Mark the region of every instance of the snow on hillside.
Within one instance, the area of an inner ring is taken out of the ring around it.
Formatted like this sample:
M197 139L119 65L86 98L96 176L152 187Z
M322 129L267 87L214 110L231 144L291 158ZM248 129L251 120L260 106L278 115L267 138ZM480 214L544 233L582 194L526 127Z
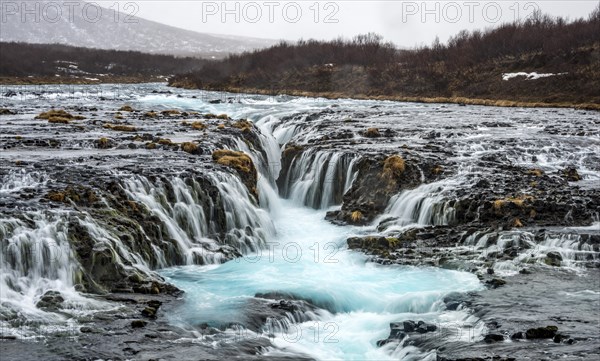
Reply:
M98 6L79 1L80 6L68 5L64 2L46 1L14 2L16 7L3 6L0 36L0 41L7 42L11 41L33 43L56 43L77 46L104 49L131 50L152 53L183 55L195 55L207 57L222 57L227 54L271 46L277 41L272 40L200 33L170 26L121 13L115 16L115 10L104 8L98 13ZM34 9L35 3L39 4L35 14L22 13L23 3L27 3L27 9ZM62 7L59 16L56 6ZM21 21L24 15L26 21ZM95 14L99 14L97 21Z

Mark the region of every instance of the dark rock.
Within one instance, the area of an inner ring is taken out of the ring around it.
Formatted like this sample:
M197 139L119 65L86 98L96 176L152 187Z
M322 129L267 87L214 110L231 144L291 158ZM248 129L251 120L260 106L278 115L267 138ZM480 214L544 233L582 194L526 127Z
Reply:
M514 333L511 337L511 339L523 339L525 338L525 334L522 332L518 332Z
M8 109L2 108L0 108L0 115L12 115L16 114L16 113Z
M153 307L147 306L149 307L145 307L141 312L142 315L146 317L152 318L156 318L157 309Z
M496 278L486 281L486 285L491 288L497 288L502 286L506 284L506 281L498 278Z
M341 210L329 216L330 221L334 215L336 220L342 221L348 224L365 225L371 222L384 211L390 199L404 189L412 189L422 183L422 172L419 166L412 161L404 160L400 155L386 156L384 154L371 157L363 157L355 166L358 172L352 187L343 196ZM283 171L278 179L283 179Z
M131 323L131 327L134 328L142 328L146 326L148 322L143 320L133 320Z
M470 303L468 295L463 293L453 292L444 297L443 300L446 306L446 309L451 310L456 310L462 305L469 305Z
M532 328L527 330L525 335L527 339L546 339L553 338L556 334L558 330L558 327L554 326L545 326L547 327Z
M92 328L87 326L82 326L84 327L80 327L80 332L85 333L91 333L93 329Z
M415 331L417 327L417 323L413 322L415 321L404 321L403 323L403 327L404 331L409 333Z
M565 341L565 342L569 340L571 338L567 335L560 334L556 334L553 339L553 342L557 343L561 343L561 342Z
M580 181L582 178L578 173L576 168L572 167L567 167L569 168L565 168L562 172L563 177L569 181L574 182Z
M499 334L487 334L486 336L485 334L484 341L487 343L497 342L504 341L504 336Z
M416 329L416 332L422 334L430 332L433 332L437 330L437 326L433 324L429 324L422 321L419 321L418 326Z
M560 253L552 251L553 252L548 252L544 260L544 261L547 265L556 267L560 267L563 259Z

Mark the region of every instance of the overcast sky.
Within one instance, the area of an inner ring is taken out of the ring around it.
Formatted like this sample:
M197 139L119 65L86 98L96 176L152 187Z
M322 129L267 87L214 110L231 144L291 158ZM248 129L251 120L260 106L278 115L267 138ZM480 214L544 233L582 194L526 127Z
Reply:
M410 47L422 44L430 44L438 35L442 42L463 29L482 29L520 18L525 18L538 8L545 13L571 18L587 17L597 4L598 0L586 1L443 1L313 1L282 1L262 0L253 1L149 0L139 1L119 1L121 11L166 24L200 32L246 36L263 38L295 40L302 38L331 39L340 36L348 38L360 33L375 32L383 35L385 40L391 41L402 47ZM102 6L115 8L115 1L96 1Z

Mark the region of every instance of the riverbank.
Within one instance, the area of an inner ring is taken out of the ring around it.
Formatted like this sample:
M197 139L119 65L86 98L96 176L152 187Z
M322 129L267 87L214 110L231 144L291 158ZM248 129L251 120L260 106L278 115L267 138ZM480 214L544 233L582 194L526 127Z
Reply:
M191 90L214 91L221 91L242 94L258 94L272 96L283 95L332 99L344 99L392 101L431 104L449 104L506 107L541 108L568 108L600 111L600 104L590 103L562 102L536 102L471 98L461 97L414 97L381 95L347 94L340 92L318 92L287 90L278 92L263 89L251 88L227 87L220 89L197 89L184 83L172 83L173 87ZM111 84L135 84L164 82L169 80L164 76L146 76L142 77L134 76L124 76L72 77L66 76L64 77L0 77L0 87L4 85L49 85L53 84L76 85Z
M439 103L466 105L505 107L542 108L566 108L592 110L600 111L600 104L594 103L564 102L520 101L501 99L483 99L463 97L428 97L406 96L382 95L372 95L337 92L321 92L298 90L289 90L275 91L271 89L248 88L232 87L228 87L200 89L206 91L221 91L234 93L257 94L272 96L283 95L332 99L382 100L402 102L409 102L430 104ZM183 82L172 82L170 85L177 88L192 90L197 88L193 85Z

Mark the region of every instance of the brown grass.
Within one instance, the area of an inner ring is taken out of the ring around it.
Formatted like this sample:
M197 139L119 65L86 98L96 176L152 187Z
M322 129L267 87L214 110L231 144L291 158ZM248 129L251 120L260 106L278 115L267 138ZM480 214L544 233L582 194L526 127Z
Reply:
M390 178L400 176L404 172L405 168L405 161L401 156L397 155L392 155L387 158L384 162L383 171L383 176Z
M68 124L70 123L70 119L68 118L57 116L51 116L48 120L49 123Z
M357 222L361 220L363 216L362 212L361 212L357 210L351 213L351 217L352 222Z
M190 142L185 142L181 144L181 150L183 150L185 152L192 154L197 151L198 147L198 145L194 143Z
M251 158L246 154L242 152L235 151L229 150L215 150L212 155L213 160L219 164L234 168L240 171L245 173L249 173L254 172L255 168Z
M52 123L67 123L71 120L82 120L86 117L73 115L69 113L64 110L55 110L53 109L48 111L40 113L35 119L45 119ZM65 118L68 122L63 122Z
M221 130L225 129L225 124L219 124L217 127L217 129Z
M523 223L521 222L519 218L515 218L513 221L513 227L518 228L519 228L523 227Z
M153 111L145 112L143 116L149 118L155 118L159 115L157 113Z
M196 130L204 130L208 127L207 126L204 122L200 121L196 121L191 124L191 127Z
M502 199L498 199L494 201L493 202L493 207L495 210L499 210L504 207L505 204L511 203L515 205L520 208L524 207L525 202L529 202L533 201L533 197L529 195L520 195L516 197L511 197Z
M128 125L114 124L107 123L103 125L103 128L109 129L117 131L132 132L134 132L138 130L136 127Z
M365 137L370 138L376 138L381 136L381 135L378 128L368 128L363 134Z
M164 116L180 115L181 113L180 111L176 110L165 110L160 113Z
M538 177L542 176L545 173L540 169L536 169L538 168L534 169L528 170L527 174L532 175Z
M49 192L46 197L48 199L55 202L64 202L66 197L66 194L63 192Z
M98 147L101 149L106 149L110 146L110 142L108 138L103 137L98 140Z
M283 152L283 157L287 156L291 153L295 153L296 152L301 151L304 149L303 146L292 144L288 144Z
M119 111L133 112L134 110L131 106L127 105L125 105L120 108L119 107Z
M158 144L165 145L169 145L173 144L171 140L166 138L161 138L158 142Z
M232 126L235 128L242 130L243 132L250 131L252 127L252 123L251 123L247 120L240 120L236 122L234 122Z

